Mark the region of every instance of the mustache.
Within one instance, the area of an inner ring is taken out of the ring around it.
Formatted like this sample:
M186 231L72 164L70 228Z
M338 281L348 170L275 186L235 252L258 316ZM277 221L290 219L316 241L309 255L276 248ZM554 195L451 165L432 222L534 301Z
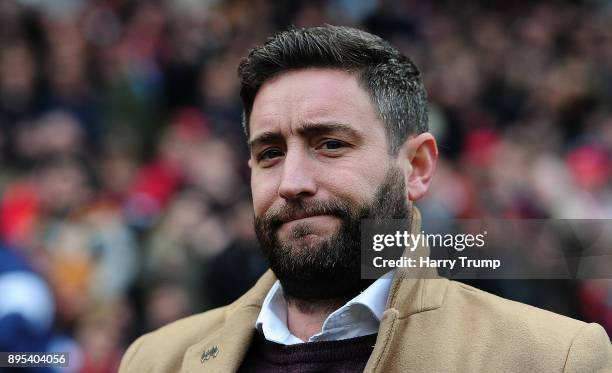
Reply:
M335 199L324 201L310 201L300 200L288 202L284 205L268 211L262 218L271 228L277 228L281 225L287 222L312 216L321 215L330 215L340 217L344 219L348 218L353 214L350 208L347 204Z

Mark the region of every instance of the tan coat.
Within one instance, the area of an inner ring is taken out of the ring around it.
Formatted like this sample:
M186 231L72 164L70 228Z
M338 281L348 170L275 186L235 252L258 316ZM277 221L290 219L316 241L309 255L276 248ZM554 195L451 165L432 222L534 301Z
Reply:
M504 299L458 282L440 278L408 279L403 271L397 270L394 278L374 349L366 367L365 372L455 372L459 373L482 372L577 372L612 372L612 346L604 329L597 324L589 324L520 303ZM255 323L266 295L277 278L269 270L246 294L230 305L180 320L141 337L132 344L123 358L120 373L144 372L149 373L174 372L233 372L238 369L248 349L255 331ZM415 209L413 232L419 232L420 212ZM429 248L421 247L416 251L428 254Z
M367 372L612 372L612 348L606 332L598 324L589 324L498 297L466 285L445 279L400 279L399 275L393 283L375 347L366 367ZM132 344L123 358L120 372L233 372L238 368L248 348L255 329L254 325L265 296L276 279L269 270L251 290L231 305L180 320L142 337Z

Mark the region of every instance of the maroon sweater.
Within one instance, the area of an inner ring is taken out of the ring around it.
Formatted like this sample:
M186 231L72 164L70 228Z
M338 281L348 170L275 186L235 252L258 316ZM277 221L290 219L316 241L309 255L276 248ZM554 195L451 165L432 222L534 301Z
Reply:
M275 372L290 373L309 373L320 372L324 373L337 372L344 373L363 372L376 340L376 334L336 341L311 342L292 345L283 345L266 340L260 333L256 334L238 372L243 373Z

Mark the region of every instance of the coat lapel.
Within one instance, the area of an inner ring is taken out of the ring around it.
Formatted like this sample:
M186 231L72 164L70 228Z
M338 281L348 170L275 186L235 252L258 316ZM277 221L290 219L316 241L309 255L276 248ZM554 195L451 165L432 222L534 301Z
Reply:
M389 371L388 366L391 361L403 358L398 356L388 357L389 347L394 343L398 343L402 336L398 335L398 330L403 330L399 326L410 322L410 315L438 308L442 305L448 283L447 279L439 277L435 268L423 268L416 270L397 269L392 282L386 308L379 329L376 344L364 371L368 373ZM413 210L411 233L416 235L421 229L421 218L420 211L414 206ZM430 255L430 249L426 246L419 246L414 252L406 250L403 255L416 258Z
M263 300L276 279L273 273L269 269L251 290L229 307L227 311L227 316L221 327L188 349L184 356L182 367L182 371L189 372L233 372L238 369L248 350L255 332L255 323L260 311Z

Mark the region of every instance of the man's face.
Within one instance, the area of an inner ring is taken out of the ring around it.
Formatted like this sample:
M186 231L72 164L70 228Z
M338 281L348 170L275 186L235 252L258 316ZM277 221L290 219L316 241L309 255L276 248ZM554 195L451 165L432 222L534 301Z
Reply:
M397 164L397 159L389 155L383 124L377 116L366 91L359 86L356 78L347 72L331 69L313 68L284 73L264 84L256 96L250 118L251 182L257 234L272 269L280 280L287 296L304 299L326 299L346 297L361 290L359 278L359 220L366 218L407 218L407 198L403 175Z

